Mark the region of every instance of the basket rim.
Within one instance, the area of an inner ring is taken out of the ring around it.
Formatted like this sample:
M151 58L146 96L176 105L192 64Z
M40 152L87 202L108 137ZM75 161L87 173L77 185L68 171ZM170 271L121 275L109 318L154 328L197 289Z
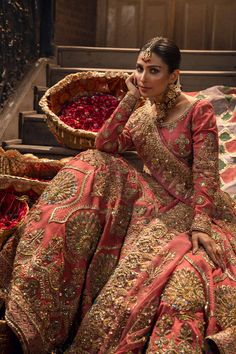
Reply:
M127 72L123 72L109 71L103 72L89 71L85 71L67 75L61 80L47 90L39 102L39 105L46 115L47 121L51 121L51 124L53 124L61 130L73 134L74 137L82 137L87 138L95 140L98 132L94 132L76 128L72 128L60 120L60 119L48 106L48 99L53 93L57 92L59 88L63 88L73 81L77 81L78 79L97 78L108 78L106 79L118 77L122 78L127 79L129 75Z

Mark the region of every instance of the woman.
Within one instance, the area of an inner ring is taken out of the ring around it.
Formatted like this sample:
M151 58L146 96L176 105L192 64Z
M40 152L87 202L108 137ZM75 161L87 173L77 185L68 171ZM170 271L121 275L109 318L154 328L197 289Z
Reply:
M177 85L179 75L180 51L172 41L164 38L154 38L142 48L138 57L136 71L127 80L128 92L115 111L97 135L96 143L97 151L90 150L78 155L61 170L33 208L25 223L17 250L12 281L7 303L6 318L8 324L19 338L25 353L48 353L56 350L68 353L204 353L233 353L236 349L235 339L236 325L236 216L233 201L220 190L218 172L218 140L216 122L211 105L206 100L197 100L182 93ZM136 149L145 166L145 172L140 173L116 154L131 148ZM147 98L144 104L140 105L140 97Z

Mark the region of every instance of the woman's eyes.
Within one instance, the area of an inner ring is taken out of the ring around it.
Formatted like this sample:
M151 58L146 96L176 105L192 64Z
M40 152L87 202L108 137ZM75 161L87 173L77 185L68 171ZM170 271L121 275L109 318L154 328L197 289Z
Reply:
M150 71L152 74L156 74L160 72L159 70L155 68L151 68Z
M160 70L156 68L150 68L149 71L151 74L156 74L160 72ZM143 68L139 66L138 67L137 65L136 70L138 73L142 73L143 72Z
M137 72L142 72L143 70L143 68L139 66L137 66L136 69Z

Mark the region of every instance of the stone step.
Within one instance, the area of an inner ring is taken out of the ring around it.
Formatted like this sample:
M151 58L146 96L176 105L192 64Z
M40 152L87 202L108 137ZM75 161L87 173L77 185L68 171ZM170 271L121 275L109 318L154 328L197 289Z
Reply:
M31 145L23 144L21 139L17 140L10 140L2 142L2 147L6 150L17 150L23 154L29 153L39 157L45 157L53 159L59 159L67 157L72 157L78 154L84 150L76 150L63 147L35 145ZM140 171L142 170L143 166L142 162L135 151L126 151L121 154L121 156L131 163L135 167Z
M46 122L46 116L43 114L39 114L34 111L30 112L20 112L19 117L19 137L24 145L46 145L59 146L59 145L53 135L48 128Z
M17 140L11 140L5 141L1 144L5 151L6 150L17 150L23 154L29 153L39 157L45 157L53 159L57 159L70 156L74 156L78 154L80 151L62 147L58 146L49 146L33 144L23 144L21 139Z
M42 97L45 93L48 88L43 86L35 86L34 89L34 94L33 109L38 113L43 114L43 112L40 106L39 107L39 102Z
M75 67L77 68L67 67L63 67L48 65L47 68L47 86L50 87L62 79L66 76L73 73L89 71L106 72L106 71L125 72L132 73L133 71L129 69L123 69L125 70L119 69L99 68L88 67L86 68L82 68Z
M133 70L136 62L139 51L137 48L119 48L97 47L71 46L57 46L57 61L59 66L66 67L84 67L109 68L111 69L115 67L119 69L127 68ZM182 57L181 70L204 70L202 71L211 70L218 71L227 70L232 71L236 70L236 51L206 50L181 50Z
M193 91L197 91L205 89L209 87L218 85L231 86L235 86L236 80L236 71L181 71L180 81L184 91L188 92ZM85 71L93 71L104 72L108 70L107 68L76 68L60 67L48 65L47 70L47 86L50 87L62 79L66 76L70 74ZM133 71L131 70L112 69L117 72L124 71L131 73Z

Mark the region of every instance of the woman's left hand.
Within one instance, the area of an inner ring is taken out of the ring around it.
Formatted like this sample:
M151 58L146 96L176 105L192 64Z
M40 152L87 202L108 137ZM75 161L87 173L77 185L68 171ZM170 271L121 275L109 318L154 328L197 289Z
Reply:
M137 82L136 80L135 73L132 73L126 80L126 84L129 91L131 93L137 98L140 98L140 94L139 90L137 86Z
M192 238L193 254L196 253L199 248L200 245L202 245L214 263L220 267L224 272L225 269L225 263L223 259L222 251L221 247L217 245L215 241L207 234L202 232L196 231L192 231Z

